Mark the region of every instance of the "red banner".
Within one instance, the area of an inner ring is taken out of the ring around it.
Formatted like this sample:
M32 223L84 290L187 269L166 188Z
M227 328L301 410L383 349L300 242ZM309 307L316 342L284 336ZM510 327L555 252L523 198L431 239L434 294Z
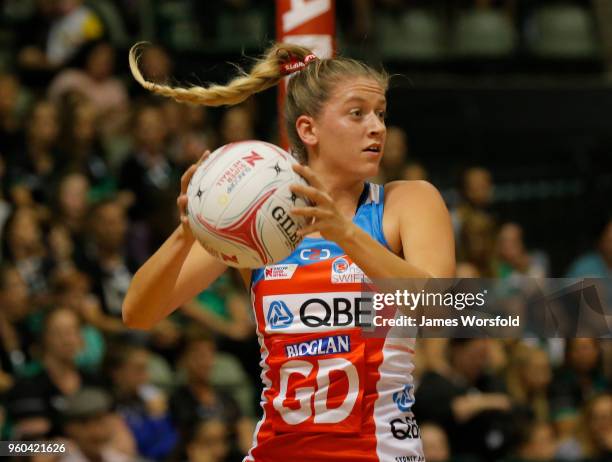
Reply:
M278 42L293 43L311 49L319 58L328 58L334 55L335 47L335 0L276 0L276 34ZM284 84L279 86L278 98L279 128L281 146L286 150L288 146L286 133L283 121L283 107L286 89L287 77Z

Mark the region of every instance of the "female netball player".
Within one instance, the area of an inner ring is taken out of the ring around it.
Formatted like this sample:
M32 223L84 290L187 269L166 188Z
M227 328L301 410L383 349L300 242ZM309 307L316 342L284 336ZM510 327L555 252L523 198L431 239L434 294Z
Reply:
M174 88L145 81L139 71L134 48L129 56L132 72L139 83L152 92L182 101L213 106L238 104L253 94L279 83L288 72L295 71L288 84L285 115L292 151L303 164L295 170L307 180L310 186L295 185L292 192L309 198L313 206L292 209L292 213L312 219L302 233L304 240L282 264L241 272L246 285L250 288L261 349L264 390L262 394L263 417L256 428L253 445L245 461L290 461L424 461L418 429L410 408L413 402L412 376L414 339L366 338L354 320L363 308L360 282L365 278L422 278L451 277L454 273L454 241L448 212L437 190L427 182L393 182L381 187L365 180L376 175L384 148L387 76L360 62L346 58L316 59L310 50L290 44L277 44L246 74L223 86ZM182 215L180 226L135 275L123 305L123 316L127 326L147 329L211 284L227 268L196 243L185 215L187 185L197 166L191 166L183 176L178 204Z

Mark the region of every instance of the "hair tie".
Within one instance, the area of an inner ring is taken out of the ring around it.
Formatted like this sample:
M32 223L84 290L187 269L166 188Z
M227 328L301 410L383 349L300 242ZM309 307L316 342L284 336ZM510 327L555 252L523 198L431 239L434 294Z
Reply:
M316 55L310 53L301 60L293 55L292 53L287 50L282 50L287 52L289 57L288 61L280 65L280 70L282 75L288 75L301 70L305 68L308 64L317 59Z

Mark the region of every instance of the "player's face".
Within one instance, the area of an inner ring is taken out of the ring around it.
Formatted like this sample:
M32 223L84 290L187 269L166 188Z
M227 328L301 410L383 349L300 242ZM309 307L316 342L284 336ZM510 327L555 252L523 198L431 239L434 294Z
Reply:
M376 175L385 145L386 129L385 122L386 100L384 90L376 80L360 77L340 82L333 90L330 98L324 105L319 115L314 122L314 133L317 139L316 151L320 160L328 166L347 175L356 176L364 179Z

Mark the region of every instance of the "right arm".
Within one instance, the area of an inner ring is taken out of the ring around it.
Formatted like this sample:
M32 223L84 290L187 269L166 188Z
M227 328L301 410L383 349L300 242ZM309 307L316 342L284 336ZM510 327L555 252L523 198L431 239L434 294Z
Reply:
M143 265L133 277L122 307L123 322L130 328L149 329L181 305L194 297L208 286L227 269L227 266L210 255L195 239L191 232L186 214L187 197L186 192L188 184L199 163L208 155L208 151L199 162L188 169L181 179L181 193L177 201L181 216L181 224L164 243Z

